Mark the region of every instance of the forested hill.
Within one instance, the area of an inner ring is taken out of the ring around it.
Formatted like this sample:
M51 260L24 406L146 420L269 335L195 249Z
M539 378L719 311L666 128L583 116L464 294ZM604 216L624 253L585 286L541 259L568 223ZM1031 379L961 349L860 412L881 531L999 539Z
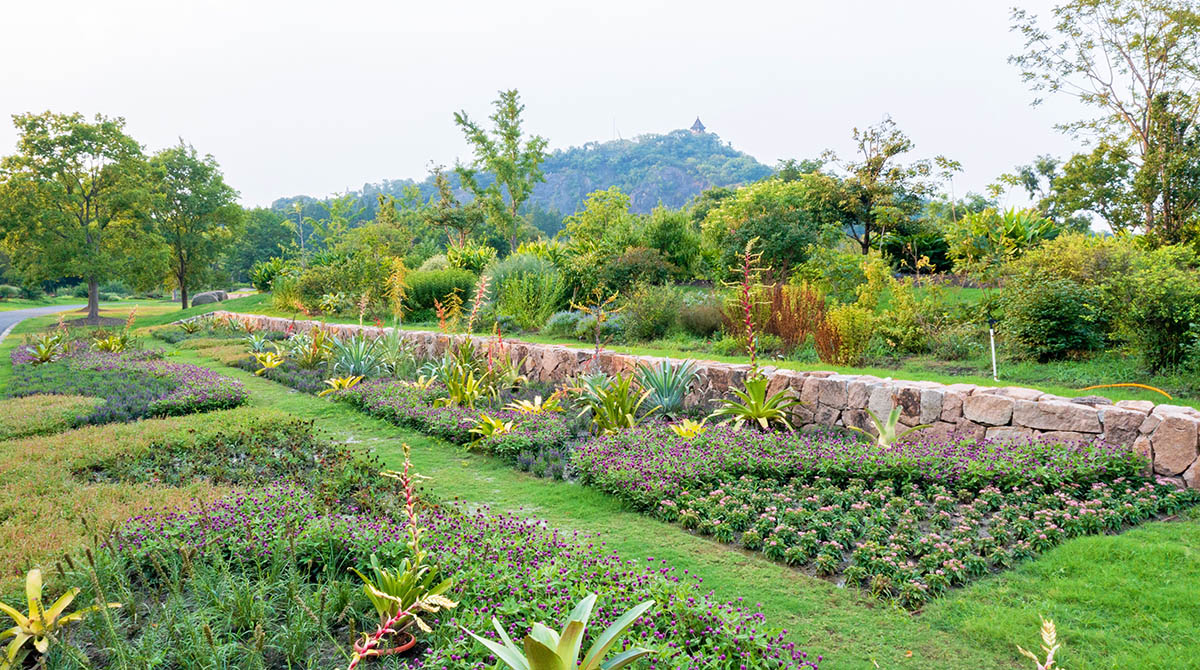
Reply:
M530 204L532 209L553 212L561 216L575 212L590 192L617 186L631 197L633 211L646 213L658 204L678 208L707 187L749 183L771 174L772 169L749 155L733 148L713 133L677 130L666 134L646 134L633 139L586 143L582 146L556 150L548 155L543 167L545 182L536 186ZM377 193L400 195L406 187L416 185L426 201L434 192L432 176L420 182L405 179L365 185L357 194L367 209L362 218L373 217ZM273 208L287 211L296 200L310 203L314 200L306 195L275 200Z

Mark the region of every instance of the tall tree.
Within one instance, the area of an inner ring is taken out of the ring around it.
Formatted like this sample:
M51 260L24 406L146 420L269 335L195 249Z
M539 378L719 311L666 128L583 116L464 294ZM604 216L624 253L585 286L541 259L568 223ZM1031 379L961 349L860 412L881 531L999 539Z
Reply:
M500 91L499 98L494 102L495 110L490 117L494 127L490 133L469 118L465 111L455 112L455 122L462 130L474 152L474 159L470 165L457 164L456 170L464 186L482 203L496 228L508 238L511 251L515 251L518 245L521 228L520 208L532 193L535 184L544 180L541 165L546 156L547 139L536 135L525 136L522 130L522 114L525 108L516 90ZM494 180L484 188L479 181L480 171L488 173Z
M1187 161L1188 142L1171 140L1195 125L1200 109L1200 96L1195 94L1200 82L1200 6L1193 0L1074 0L1053 8L1053 25L1047 28L1033 14L1014 8L1012 27L1026 38L1024 52L1009 59L1021 69L1023 79L1037 92L1066 93L1099 110L1099 116L1058 126L1064 131L1089 134L1103 144L1129 148L1129 158L1136 171L1143 229L1167 242L1177 242L1197 212L1186 189L1175 188L1178 171Z
M236 202L238 192L226 184L218 164L211 155L200 156L193 147L181 140L179 144L156 153L150 160L154 184L155 197L151 215L170 251L168 264L170 275L180 291L181 308L189 307L189 290L209 277L220 257L230 245L244 218L244 212Z
M842 167L849 175L840 185L840 199L843 210L853 219L846 234L857 243L864 255L880 242L883 235L902 222L909 220L919 212L923 201L936 190L935 165L944 175L961 169L957 163L938 155L933 161L924 159L905 164L899 161L915 147L913 143L889 117L879 123L864 129L854 128L853 138L857 147L858 159L842 161L833 151L826 151L823 158Z
M484 203L478 198L470 203L461 204L455 195L448 178L439 165L433 171L435 185L438 195L437 199L424 213L425 221L428 226L444 230L447 236L447 244L453 246L463 246L482 227L485 218Z
M146 164L140 145L124 132L125 120L98 115L90 123L80 114L44 114L20 114L12 117L18 132L17 153L0 160L0 226L4 233L4 242L21 274L32 281L61 277L78 277L85 281L88 292L87 322L99 323L99 282L138 270L145 253L159 246L143 216L149 199Z
M297 246L293 227L283 213L267 208L259 207L245 211L245 218L239 234L235 236L233 241L225 256L224 267L236 282L249 280L249 271L256 264L276 256L285 258L296 252Z

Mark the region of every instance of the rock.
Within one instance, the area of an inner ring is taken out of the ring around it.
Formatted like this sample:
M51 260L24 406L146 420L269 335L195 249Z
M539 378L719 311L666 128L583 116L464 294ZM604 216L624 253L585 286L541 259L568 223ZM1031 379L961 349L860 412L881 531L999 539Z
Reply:
M941 420L947 422L955 422L962 417L964 397L961 393L952 391L944 393L942 408L940 415Z
M964 399L963 408L963 417L968 420L982 425L993 426L1007 425L1013 417L1014 399L986 393L985 395L971 395Z
M903 386L897 390L895 402L901 409L900 421L904 424L910 426L920 423L919 418L921 414L921 399L922 389L914 386ZM887 414L879 414L881 418L885 418Z
M1136 438L1133 444L1133 448L1136 453L1143 458L1145 462L1145 466L1141 473L1149 478L1153 473L1153 467L1154 457L1152 444L1149 437L1143 435Z
M839 425L839 421L841 414L840 409L825 405L818 405L814 412L813 423L825 426L832 426Z
M872 389L868 402L868 408L880 418L885 419L889 414L893 408L896 401L897 390L891 383L882 383Z
M973 439L983 439L986 434L986 427L982 425L973 422L964 418L957 422L955 432L964 438Z
M1046 441L1070 443L1090 443L1097 439L1097 435L1093 434L1069 431L1048 431L1038 434L1039 439Z
M872 389L872 382L864 379L860 379L849 382L847 389L847 407L851 409L862 409L867 407Z
M1200 459L1198 459L1183 474L1183 479L1188 488L1200 490Z
M931 424L940 418L943 405L944 392L936 389L924 389L921 391L920 406L920 414L918 418L918 423L925 424Z
M1031 429L1011 426L994 426L986 429L985 437L990 440L1005 441L1026 441L1033 437L1035 433Z
M1101 396L1089 395L1069 399L1069 402L1095 407L1102 406L1109 406L1113 405L1112 400Z
M848 409L842 412L841 419L843 425L856 427L866 431L872 435L877 435L878 433L869 415L865 410L859 409Z
M1101 424L1096 410L1087 406L1061 402L1036 402L1024 400L1018 400L1015 405L1012 418L1013 424L1044 431L1065 431L1095 433L1101 432Z
M1114 405L1118 408L1138 411L1144 414L1150 413L1154 408L1154 403L1150 401L1140 400L1121 400Z
M847 406L848 394L848 385L845 379L837 377L828 377L830 378L819 379L817 384L818 398L821 404L836 408L843 408Z
M1140 427L1145 419L1146 415L1139 411L1112 406L1098 408L1098 414L1103 430L1102 435L1105 441L1114 444L1129 445L1133 444L1139 434Z
M1039 399L1044 393L1035 389L1013 386L1003 387L997 390L997 394L1017 400L1024 400L1031 401Z
M770 376L767 391L768 397L791 387L791 383L797 372L789 370L779 370Z
M800 400L811 408L815 408L819 400L819 383L823 377L811 376L805 378L800 395Z
M191 304L194 306L218 303L228 299L227 292L218 290L199 293L192 297Z
M1174 415L1166 417L1150 436L1154 457L1154 469L1156 473L1169 476L1179 475L1191 466L1197 458L1198 421L1190 417Z

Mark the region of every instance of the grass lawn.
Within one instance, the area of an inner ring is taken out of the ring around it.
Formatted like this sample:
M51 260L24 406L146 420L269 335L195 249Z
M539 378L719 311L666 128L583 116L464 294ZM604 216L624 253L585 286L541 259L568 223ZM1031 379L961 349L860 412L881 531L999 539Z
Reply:
M76 298L69 296L57 296L49 298L35 299L31 300L27 299L16 298L0 300L0 312L59 305L86 304L86 298Z
M892 608L860 592L809 577L757 555L749 555L624 508L617 501L593 489L536 478L515 471L499 460L476 454L366 416L349 407L305 395L246 372L222 366L193 350L178 350L179 360L212 366L243 381L252 394L252 405L269 406L315 420L336 437L370 445L390 467L400 464L400 444L411 444L418 471L433 478L430 486L440 496L543 518L559 528L593 533L625 558L663 558L701 578L720 598L761 603L770 623L788 628L789 638L810 652L826 655L822 668L908 668L1016 668L1025 666L1014 645L1037 646L1039 613L1055 617L1066 648L1059 658L1071 669L1121 667L1180 668L1200 657L1200 645L1181 635L1200 615L1187 585L1200 583L1200 521L1151 523L1123 536L1085 538L1068 542L1038 560L957 591L914 615ZM1115 658L1137 663L1112 663Z

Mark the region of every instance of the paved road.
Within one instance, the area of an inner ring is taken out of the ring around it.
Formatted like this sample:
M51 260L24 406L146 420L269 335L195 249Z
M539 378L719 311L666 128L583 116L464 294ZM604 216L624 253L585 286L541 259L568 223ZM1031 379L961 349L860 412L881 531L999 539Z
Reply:
M7 311L0 311L0 342L6 336L13 326L28 318L83 308L85 304L75 305L55 305L44 307Z

